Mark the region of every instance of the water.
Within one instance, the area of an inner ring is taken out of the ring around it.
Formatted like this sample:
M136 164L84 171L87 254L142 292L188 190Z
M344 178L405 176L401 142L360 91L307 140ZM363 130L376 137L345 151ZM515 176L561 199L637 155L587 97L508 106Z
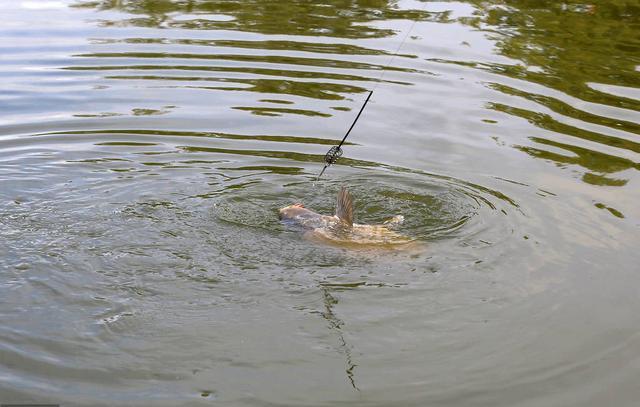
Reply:
M0 56L0 403L59 403L65 406L345 405L366 406L635 406L640 396L640 289L638 284L640 231L640 174L639 5L626 1L567 2L266 1L3 1ZM340 186L347 184L356 201L356 220L374 224L400 213L407 219L399 231L421 243L413 250L354 250L304 241L300 232L277 221L277 208L296 202L329 214ZM325 151L344 135L370 88L375 93L344 148L345 156L315 183ZM407 36L397 58L390 58Z

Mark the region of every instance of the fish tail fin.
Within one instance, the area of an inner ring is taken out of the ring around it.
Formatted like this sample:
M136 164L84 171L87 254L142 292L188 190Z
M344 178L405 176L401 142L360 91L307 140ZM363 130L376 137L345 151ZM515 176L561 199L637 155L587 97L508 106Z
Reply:
M351 195L345 187L341 187L337 197L336 216L343 222L350 227L353 226L353 199Z

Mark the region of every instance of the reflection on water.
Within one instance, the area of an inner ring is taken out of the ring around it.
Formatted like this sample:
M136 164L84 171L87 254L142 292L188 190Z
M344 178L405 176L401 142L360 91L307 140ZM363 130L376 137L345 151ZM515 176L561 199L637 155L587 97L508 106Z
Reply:
M506 0L492 4L481 2L473 2L477 9L477 16L465 19L465 23L481 29L490 27L497 40L497 47L500 53L517 61L515 65L496 65L487 67L492 71L540 84L586 101L623 108L638 110L640 101L610 95L596 91L588 85L593 82L603 84L634 87L637 83L636 66L640 61L636 27L640 10L638 5L625 0L597 1L587 4L546 1L512 1Z
M421 19L435 21L446 21L448 12L430 13L421 10L397 8L397 2L386 0L344 0L320 3L296 0L287 2L262 0L217 2L212 1L200 2L155 1L151 2L127 1L78 2L75 7L89 7L101 10L117 10L126 12L141 17L136 17L117 20L101 20L102 25L111 26L131 25L135 26L211 30L234 30L273 35L281 34L292 35L356 38L385 37L394 34L394 30L377 28L368 23L393 19Z
M640 45L634 37L640 11L639 5L624 1L601 1L590 4L572 4L549 1L541 2L525 2L505 1L504 5L496 6L477 3L480 15L465 21L477 28L491 26L498 38L497 47L501 54L518 61L513 65L492 64L478 67L499 74L538 84L559 91L564 95L600 105L595 113L581 110L561 100L496 84L494 89L533 101L562 116L560 120L542 113L496 104L490 107L502 112L524 118L543 129L635 152L640 152L636 136L631 133L639 134L638 121L621 120L615 110L611 110L612 117L606 115L610 112L603 106L640 111L639 101L598 91L593 88L592 83L626 87L634 87L638 82L637 67L640 63ZM623 159L591 149L583 148L537 137L531 139L543 147L522 149L533 156L552 160L564 164L578 164L599 174L586 173L583 179L587 182L598 180L597 185L625 185L623 181L610 180L603 174L617 172L629 168L640 168L638 162ZM551 145L566 150L570 155L564 156L544 150L544 145ZM591 126L579 122L584 121L605 127L596 131L585 130ZM577 126L566 123L569 118L577 119Z
M633 155L615 153L615 148L639 153L637 116L616 109L640 110L636 100L600 91L593 84L632 88L637 81L638 48L633 35L638 16L638 6L625 2L599 2L588 5L551 2L472 2L474 13L455 18L451 9L435 10L418 2L413 8L401 8L393 1L348 1L329 3L262 1L240 2L173 2L101 1L75 3L74 7L124 12L124 16L98 19L103 26L214 30L233 30L271 35L322 36L346 39L390 37L398 30L379 28L372 23L396 19L440 23L461 23L485 32L495 43L496 51L516 62L502 63L434 58L426 58L437 63L453 63L543 86L547 89L541 94L504 83L490 82L489 87L513 97L511 104L489 103L490 109L525 119L541 129L612 147L612 151L542 136L531 137L532 146L514 146L531 155L560 163L580 165L587 170L582 180L601 185L623 185L628 181L607 175L640 165ZM277 101L261 99L263 105L233 106L229 108L267 117L294 115L328 118L338 109L349 110L351 106L328 106L321 111L306 104L300 107L273 107L274 103L303 104L283 97L289 96L338 101L371 89L367 82L379 80L376 70L386 69L410 73L431 73L417 63L413 69L386 65L388 57L375 64L358 60L357 56L389 56L390 51L348 43L322 43L296 39L250 40L139 37L135 38L92 38L92 44L120 51L83 53L75 56L90 59L91 63L64 67L71 70L119 71L105 76L107 80L149 81L145 87L266 93L278 97ZM400 57L417 59L418 55L401 51ZM529 109L521 108L521 98L531 102ZM545 148L550 145L567 152L563 154ZM127 45L136 46L136 52L123 52ZM185 64L192 60L206 60L212 63ZM389 83L412 85L411 79ZM147 47L166 50L162 52L145 52ZM192 53L170 51L193 48ZM141 63L147 59L158 60L153 64ZM121 113L100 113L103 117ZM149 70L167 74L148 74ZM576 99L589 103L575 104ZM140 74L123 74L132 71Z
M65 405L256 405L443 405L462 406L565 405L570 406L633 405L638 399L638 283L640 128L638 86L640 6L623 0L589 2L513 1L253 0L249 1L131 0L0 2L6 15L0 33L0 315L0 402L50 402ZM354 194L357 222L375 225L399 213L406 219L399 232L420 242L420 251L353 250L311 242L278 221L277 209L299 201L321 213L333 213L336 193L343 184ZM316 182L327 147L338 143L371 89L374 96L344 147L345 156Z

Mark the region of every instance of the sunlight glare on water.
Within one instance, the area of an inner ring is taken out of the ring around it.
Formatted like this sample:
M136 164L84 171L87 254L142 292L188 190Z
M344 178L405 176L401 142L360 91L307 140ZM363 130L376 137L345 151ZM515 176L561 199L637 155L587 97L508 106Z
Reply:
M110 0L0 1L3 12L0 41L0 403L58 403L65 406L347 405L368 406L635 406L640 396L640 291L638 282L640 231L640 80L639 5L622 0L585 3L541 1L246 1ZM398 214L406 219L397 232L416 241L410 248L346 247L305 240L303 231L279 221L277 209L298 202L322 214L333 214L336 194L345 185L354 197L356 222L377 225ZM371 89L375 93L343 148L345 155L316 182L326 151L340 141Z

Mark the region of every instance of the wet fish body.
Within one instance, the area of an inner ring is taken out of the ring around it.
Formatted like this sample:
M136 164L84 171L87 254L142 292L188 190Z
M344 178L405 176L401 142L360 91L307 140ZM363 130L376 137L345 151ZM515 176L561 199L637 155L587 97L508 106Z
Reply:
M335 215L330 216L320 214L306 208L300 203L279 209L279 216L281 220L299 225L307 230L305 237L309 239L344 246L395 246L402 245L412 242L413 240L391 229L403 223L404 217L400 215L395 216L381 225L370 225L353 223L353 200L346 188L342 187L338 194Z

